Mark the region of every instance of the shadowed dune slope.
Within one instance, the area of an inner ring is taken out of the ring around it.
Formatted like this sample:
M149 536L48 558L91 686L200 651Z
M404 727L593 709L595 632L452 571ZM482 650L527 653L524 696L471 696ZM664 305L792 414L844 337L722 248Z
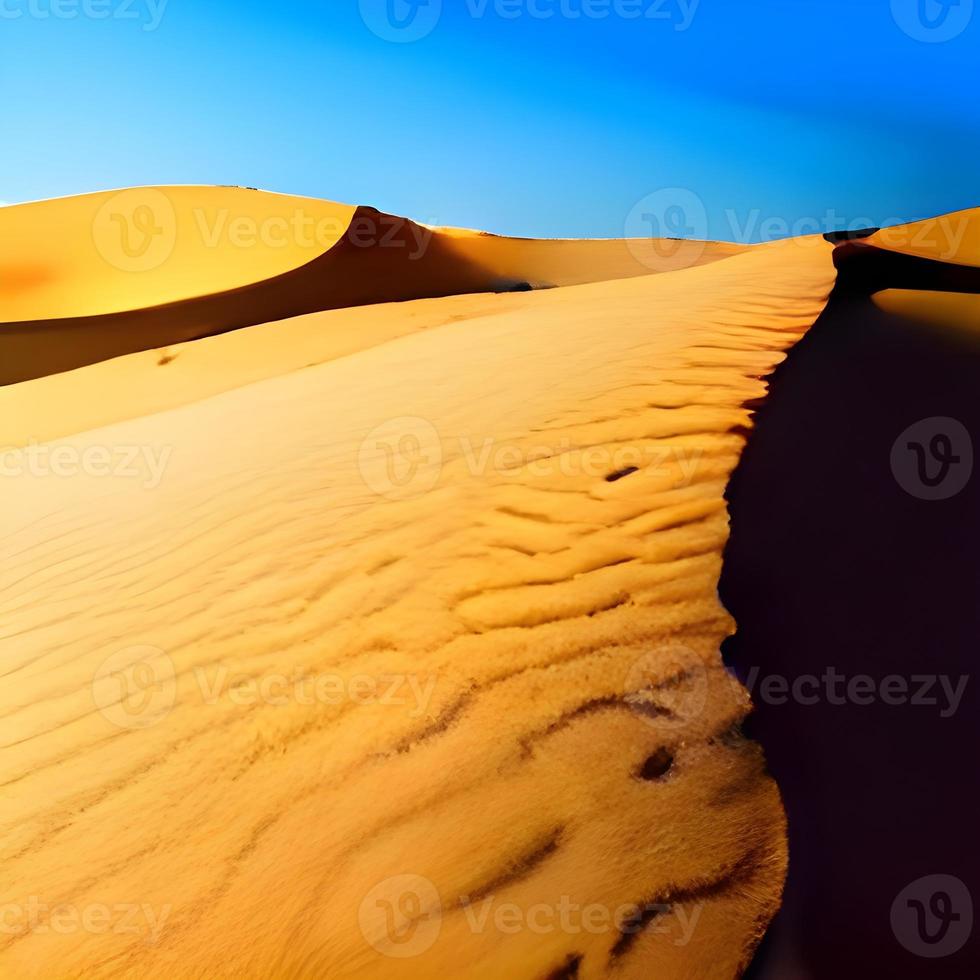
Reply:
M980 432L980 267L980 257L962 249L954 266L938 261L927 248L922 256L851 243L837 247L840 282L823 316L775 373L770 394L730 488L732 525L721 594L739 626L724 652L742 679L783 678L788 686L835 671L850 685L862 678L860 694L817 694L808 680L797 698L759 700L746 730L761 742L784 799L789 823L790 869L785 901L750 976L759 980L889 977L965 980L980 975L980 949L974 941L957 951L934 944L934 956L918 956L901 943L914 940L913 923L893 932L893 906L912 883L936 874L957 876L973 894L980 877L976 830L980 791L973 760L980 743L980 693L975 682L980 615L980 490L970 450ZM956 483L945 493L939 461L924 454L925 470L918 469L916 454L946 436L957 460L947 476ZM968 915L960 897L949 892L954 914ZM929 902L933 891L922 891L911 899ZM934 940L944 936L929 922Z
M499 294L475 294L415 301L402 310L401 305L379 304L367 311L362 307L315 313L120 357L67 372L12 385L0 386L0 447L24 446L184 405L264 379L315 366L419 332L525 308L525 293Z
M136 189L4 208L0 219L0 385L20 382L138 351L154 349L248 326L323 310L446 295L571 284L641 275L697 265L739 253L744 247L717 243L659 241L527 241L450 229L434 229L374 210L236 188L173 187Z
M221 336L179 343L25 383L0 386L0 447L23 446L182 405L269 377L313 366L385 343L401 336L455 322L520 310L523 306L522 292L470 295L415 303L405 312L381 303L372 315L354 309L315 313L260 325ZM627 244L599 242L563 243L516 241L517 252L506 260L526 262L522 250L543 246L546 258L552 245L595 246L609 258L620 257ZM694 243L671 256L700 263L723 257L730 247ZM492 248L505 248L510 240L493 240ZM616 268L623 274L632 267L617 260ZM534 267L540 256L529 257L524 268ZM504 269L504 259L492 261L494 269ZM600 264L597 270L605 274L613 270ZM481 246L492 239L475 236Z
M307 264L256 283L159 306L111 314L0 324L0 349L5 354L0 366L0 384L14 383L70 369L136 351L158 348L247 326L322 310L418 298L491 290L499 277L457 256L454 250L413 222L359 207L339 243Z
M716 596L728 524L724 493L766 376L822 312L835 278L830 247L820 239L782 243L688 271L499 297L503 304L468 307L458 298L323 313L322 330L374 331L379 317L418 322L367 348L175 408L57 441L60 450L142 451L130 472L11 476L0 483L4 561L0 582L3 660L0 694L0 906L22 908L34 897L79 908L136 904L135 934L118 928L0 933L0 975L43 978L200 977L582 977L731 979L746 961L779 903L786 863L784 814L758 748L739 734L749 701L723 668L718 647L734 626ZM589 923L557 918L568 907L593 910ZM362 696L381 677L386 696Z

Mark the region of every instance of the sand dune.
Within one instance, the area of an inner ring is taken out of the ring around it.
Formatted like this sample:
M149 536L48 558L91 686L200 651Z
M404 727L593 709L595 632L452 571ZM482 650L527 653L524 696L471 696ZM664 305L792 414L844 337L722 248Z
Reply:
M324 310L429 297L565 285L650 274L709 262L744 251L743 247L719 243L651 241L526 241L451 229L433 229L377 210L235 188L167 188L140 189L5 208L0 217L0 300L0 386L32 379L138 351L151 350L244 327Z
M113 359L68 372L0 388L0 446L26 446L191 403L245 385L314 366L378 346L416 332L525 308L524 293L468 295L412 302L403 312L398 305L380 305L369 315L361 308L311 314Z
M906 680L919 703L898 706L882 697L760 698L745 730L762 745L787 809L791 867L783 907L754 966L752 980L782 980L794 976L833 977L972 978L980 975L980 947L974 942L935 958L918 955L891 915L909 884L943 872L966 882L980 881L980 856L974 846L980 782L964 775L965 747L980 745L980 693L973 682L980 622L975 586L980 579L980 511L973 457L980 421L980 305L980 259L961 243L956 249L882 249L874 237L838 247L839 287L818 321L780 367L728 493L733 528L722 580L722 598L738 623L738 634L724 649L737 674L803 679L825 676L829 666L873 685ZM934 447L933 438L949 439L957 463L936 489L936 457L924 472L913 462L919 445ZM959 701L920 698L918 687L937 678L957 688ZM893 229L891 241L925 241L917 229Z
M716 594L728 524L724 495L767 375L822 312L835 277L830 246L818 239L757 248L696 269L534 292L438 299L333 311L179 347L175 361L144 353L8 389L6 408L59 404L65 415L106 381L90 430L5 458L2 614L0 908L24 909L40 900L39 923L51 925L54 906L108 909L108 926L0 933L0 975L24 977L600 977L731 978L746 961L778 904L786 860L783 810L757 747L738 734L749 701L723 670L718 647L733 627ZM117 404L128 375L164 379L136 412ZM51 471L56 445L61 465L89 460L70 480ZM53 411L40 427L50 439L59 427ZM167 383L185 390L168 404Z
M225 187L176 186L112 191L6 207L0 217L0 323L97 316L162 305L249 285L307 264L342 239L356 208L327 201Z
M438 233L451 242L456 252L474 264L493 270L504 281L525 281L535 288L573 285L675 271L694 267L748 251L752 247L725 242L705 242L693 240L654 239L638 240L541 240L512 238L454 229L438 229Z
M886 267L884 288L875 293L872 300L877 309L929 325L938 334L980 337L980 272L975 271L980 267L980 209L971 209L880 232L869 239L869 244L886 251L899 253L919 260L919 266Z
M883 229L869 238L868 242L880 248L959 265L980 266L980 209L969 209L909 224Z

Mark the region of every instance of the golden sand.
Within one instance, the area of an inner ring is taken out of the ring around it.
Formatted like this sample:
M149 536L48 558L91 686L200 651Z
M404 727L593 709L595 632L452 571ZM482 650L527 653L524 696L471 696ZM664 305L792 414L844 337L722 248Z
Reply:
M737 733L749 702L723 669L718 647L734 626L715 593L729 524L723 495L751 423L747 404L765 393L764 378L821 313L835 278L830 246L816 238L744 250L696 268L543 291L435 299L327 312L113 361L3 389L3 443L47 440L26 455L5 455L0 720L0 909L23 910L39 898L41 925L54 923L55 908L108 910L108 925L0 932L0 976L53 978L550 977L732 978L778 906L786 862L784 815L758 749ZM87 460L73 476L52 473L54 446L64 467ZM112 300L132 302L140 287L127 281ZM623 908L648 910L623 934Z
M5 208L0 215L0 267L0 387L41 378L136 352L151 351L267 322L327 310L448 295L552 287L646 275L704 264L747 250L743 246L693 241L535 241L505 238L459 229L436 229L375 210L237 188L158 187L100 194Z
M980 267L980 209L970 209L910 224L884 229L868 239L869 243L881 248L956 266ZM896 288L880 291L874 295L873 302L880 308L945 332L961 334L965 332L980 336L980 296L975 293Z
M305 264L340 240L356 209L342 204L241 189L187 186L113 191L7 207L0 216L0 322L91 316L154 306L239 287L281 274Z
M867 239L869 244L889 250L959 265L980 266L980 208L952 213L908 224L883 229Z

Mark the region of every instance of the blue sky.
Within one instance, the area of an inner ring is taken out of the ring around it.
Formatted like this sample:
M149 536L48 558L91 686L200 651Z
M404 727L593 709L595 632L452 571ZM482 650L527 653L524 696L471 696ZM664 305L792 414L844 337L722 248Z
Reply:
M921 217L980 204L980 0L897 0L431 0L416 9L402 0L0 0L0 118L5 146L0 158L0 200L16 202L122 186L163 183L239 184L371 205L427 221L526 235L619 237L652 212L670 226L670 201L683 202L681 227L719 238L755 240L829 224L850 225Z

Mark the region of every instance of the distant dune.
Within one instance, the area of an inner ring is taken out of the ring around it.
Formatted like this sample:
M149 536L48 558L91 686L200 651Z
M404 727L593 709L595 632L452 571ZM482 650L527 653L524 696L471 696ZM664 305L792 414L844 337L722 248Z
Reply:
M324 310L456 294L557 286L630 277L716 260L744 250L729 244L646 241L528 241L450 229L432 229L376 210L238 188L164 187L105 193L5 208L0 215L0 384L16 383L138 351L155 349L244 327Z
M980 209L970 209L909 224L880 230L867 241L877 247L958 265L980 267Z
M0 322L37 321L96 316L164 305L249 285L305 265L338 242L349 227L356 208L327 201L231 188L191 187L142 188L106 192L7 207L0 216Z

